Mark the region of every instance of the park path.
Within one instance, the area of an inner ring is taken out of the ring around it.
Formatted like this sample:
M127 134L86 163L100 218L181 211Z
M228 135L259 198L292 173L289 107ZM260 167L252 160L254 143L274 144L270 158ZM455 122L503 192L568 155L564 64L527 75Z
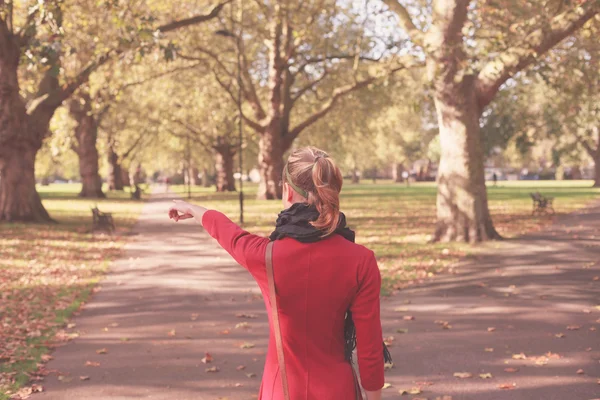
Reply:
M587 400L600 398L600 333L600 308L600 281L593 279L600 275L600 204L563 218L546 231L515 240L487 245L475 256L464 261L454 274L443 275L382 300L384 335L395 337L391 350L396 364L385 380L393 385L384 391L384 398L430 399L445 395L455 400ZM134 231L135 239L127 245L125 256L115 264L93 298L74 321L80 336L55 351L47 369L55 371L44 382L45 391L33 397L40 400L160 399L179 400L229 399L239 400L256 398L266 349L267 317L259 292L248 273L233 262L197 224L168 222L166 214L171 199L156 195L145 206ZM423 393L400 396L399 390L420 387ZM453 376L454 372L469 372L473 378L460 379ZM215 358L211 364L201 363L206 351ZM491 379L480 379L479 374L492 373ZM243 343L255 344L255 348L241 349ZM512 389L499 389L502 384L517 385ZM220 372L205 372L216 365ZM504 372L505 368L518 368L517 372ZM107 354L96 354L106 348Z

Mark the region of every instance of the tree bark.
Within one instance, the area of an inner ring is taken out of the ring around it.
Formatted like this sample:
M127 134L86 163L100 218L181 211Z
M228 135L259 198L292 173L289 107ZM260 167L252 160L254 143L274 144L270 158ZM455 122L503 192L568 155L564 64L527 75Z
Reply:
M404 179L402 175L404 171L404 165L401 163L394 163L392 173L394 182L399 183L403 183Z
M358 184L360 181L360 176L359 176L357 168L353 168L352 173L351 183L356 184Z
M0 221L21 222L34 222L53 221L43 206L39 195L36 190L35 181L35 157L38 149L27 146L22 146L17 150L5 153L0 161Z
M52 220L43 206L35 185L35 156L42 143L41 138L33 134L29 117L26 112L25 105L20 95L18 79L19 49L18 42L5 31L6 26L2 26L0 33L0 95L0 221L50 222Z
M259 144L259 153L258 157L260 177L261 177L258 190L258 199L266 200L281 199L282 195L282 189L280 185L284 165L283 156L283 151L281 143L280 135L271 133L268 131L260 137Z
M99 172L99 157L96 144L98 133L98 124L92 112L91 101L90 95L84 92L70 102L70 112L73 118L77 121L77 125L75 129L75 137L77 141L76 153L79 159L79 169L82 182L82 189L78 196L86 198L104 198L106 197L102 190L102 181Z
M115 151L112 145L109 144L108 155L108 175L107 179L109 190L115 190L122 191L124 190L123 177L123 171L119 161L119 156Z
M217 192L224 192L228 191L231 192L236 191L234 176L234 159L235 151L233 146L228 143L221 143L214 147L215 151L216 186Z
M599 149L597 157L594 158L595 169L594 186L600 188L600 146L599 144Z
M500 238L493 225L488 206L484 172L483 145L479 127L480 110L474 86L473 76L466 76L459 82L438 82L435 98L435 103L440 130L441 156L437 181L438 185L437 202L437 222L434 241L464 241L472 243L492 239Z
M209 177L209 172L207 168L205 168L203 169L202 178L202 186L206 188L211 186L211 183Z

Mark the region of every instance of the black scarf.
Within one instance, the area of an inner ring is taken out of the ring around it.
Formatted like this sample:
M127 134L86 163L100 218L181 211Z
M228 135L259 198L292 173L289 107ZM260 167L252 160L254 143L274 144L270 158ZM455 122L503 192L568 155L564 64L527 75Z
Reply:
M314 205L310 205L303 203L295 203L289 208L281 212L278 216L276 223L276 227L269 237L271 241L282 239L286 237L290 237L303 243L312 243L326 238L322 232L309 223L317 220L319 216L319 212ZM352 354L356 346L356 329L352 317L352 313L348 310L346 314L344 334L345 338L345 356L347 361L352 362ZM346 226L346 219L344 214L340 212L340 218L334 234L338 234L351 242L355 242L355 233ZM392 363L390 352L384 342L384 359L386 363Z

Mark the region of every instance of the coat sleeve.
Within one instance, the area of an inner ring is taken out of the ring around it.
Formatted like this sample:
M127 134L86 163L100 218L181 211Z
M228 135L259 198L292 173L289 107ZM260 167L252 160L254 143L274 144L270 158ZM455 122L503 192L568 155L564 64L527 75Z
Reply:
M269 242L267 238L261 237L250 233L244 230L219 211L209 210L203 215L202 224L206 231L241 265L248 270L253 275L264 275L265 257L266 247Z
M358 291L350 307L356 329L357 342L358 362L362 386L369 391L375 391L381 389L384 384L384 369L383 346L382 330L380 318L380 303L381 275L374 254L369 257L359 270L359 284Z

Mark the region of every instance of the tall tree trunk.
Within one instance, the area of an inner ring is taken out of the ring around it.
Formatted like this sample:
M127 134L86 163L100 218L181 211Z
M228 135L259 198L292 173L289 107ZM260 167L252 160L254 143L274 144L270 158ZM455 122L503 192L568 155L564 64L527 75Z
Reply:
M450 82L439 82L435 97L435 103L440 131L441 157L438 175L437 212L437 223L434 239L438 241L459 241L476 242L500 238L493 225L488 206L484 172L483 145L479 125L480 109L471 77L464 77L460 83Z
M70 102L70 113L77 122L77 126L75 129L75 135L77 142L76 152L79 159L79 169L82 182L82 189L78 196L86 198L104 198L106 197L102 190L102 181L99 174L99 157L96 144L98 132L98 126L92 111L90 95L84 92Z
M217 192L236 191L234 176L234 158L235 152L230 148L219 151L216 151L215 159L216 179L216 188Z
M394 182L398 183L402 183L404 180L403 175L402 175L404 171L404 165L401 163L394 163L393 165L393 169L392 174Z
M284 165L280 131L273 126L268 127L276 129L269 129L260 137L259 144L259 154L258 158L260 175L261 179L259 184L258 193L258 199L266 200L281 199L282 195L282 189L280 185Z
M190 169L189 175L191 180L191 185L196 186L197 186L200 184L199 175L199 170L197 167L192 166Z
M360 177L358 173L358 169L357 168L353 168L352 171L352 175L351 182L354 184L358 184L360 181Z
M18 81L19 44L3 31L0 35L0 88L0 221L21 221L44 222L52 221L42 204L40 197L36 190L35 173L35 155L41 146L41 138L35 135L31 129L30 118L26 112L25 105L19 93L20 89Z
M0 161L0 221L43 222L52 220L42 204L41 199L36 190L35 173L35 157L38 150L26 145L13 148L11 152L4 153Z
M108 175L107 179L109 190L117 190L122 191L124 190L123 179L123 171L120 164L118 155L115 151L112 145L109 144L108 155Z
M599 143L599 148L597 152L598 153L597 157L594 158L595 167L594 186L595 187L599 187L600 189L600 145Z
M202 178L202 186L206 188L211 186L211 183L209 177L209 172L207 168L205 168L203 169Z

